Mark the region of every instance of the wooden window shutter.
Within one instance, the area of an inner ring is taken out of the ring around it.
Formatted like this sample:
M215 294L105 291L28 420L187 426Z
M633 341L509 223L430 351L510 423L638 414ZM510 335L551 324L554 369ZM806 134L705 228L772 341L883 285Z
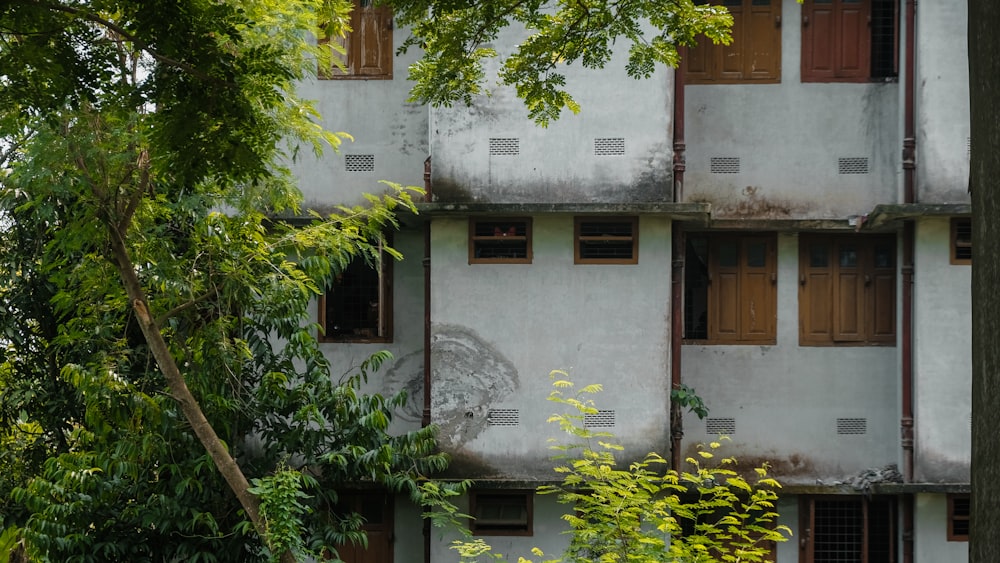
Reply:
M801 67L802 79L813 81L831 79L835 76L834 45L836 34L836 22L834 0L807 0L802 8L802 54Z
M865 282L864 254L862 246L859 242L840 242L834 246L835 252L832 257L835 269L835 278L833 302L834 306L834 325L833 340L840 342L862 341L866 337L864 328L866 319L864 294Z
M685 59L685 78L688 83L703 83L712 81L712 67L710 58L715 51L713 42L702 34L696 39L698 44L687 47L687 55Z
M825 242L817 240L805 240L800 246L800 340L804 342L819 343L831 341L833 330L832 300L833 294L833 267L831 262L832 246Z
M393 53L392 32L392 12L390 8L383 6L376 7L367 2L363 2L361 6L357 6L352 17L352 24L353 28L351 50L353 58L352 62L356 74L361 75L389 76L392 72L392 57Z
M781 14L781 0L751 0L749 8L749 12L744 14L743 23L746 30L745 36L744 63L744 78L755 80L780 80L781 52L781 30L779 25Z
M744 62L746 58L746 45L749 34L746 28L745 11L741 0L730 0L721 2L729 10L733 20L733 27L731 28L732 40L729 45L718 45L714 48L719 79L730 81L744 79Z
M735 238L716 238L710 252L710 277L711 289L710 302L715 305L711 310L714 318L710 322L710 338L714 340L738 340L741 334L740 319L740 246Z
M755 237L742 240L740 283L740 339L745 340L758 340L773 337L775 333L775 262L775 250L773 238Z
M835 45L836 50L835 57L836 66L834 75L839 78L856 78L863 79L868 77L870 73L870 39L871 33L869 25L870 7L869 0L837 0L838 6L836 17L837 35Z
M874 342L891 343L895 341L896 308L895 289L896 284L895 265L895 240L888 237L877 239L870 247L871 253L867 260L870 271L868 275L866 291L869 301L868 310L870 317L868 324L869 329L868 340Z

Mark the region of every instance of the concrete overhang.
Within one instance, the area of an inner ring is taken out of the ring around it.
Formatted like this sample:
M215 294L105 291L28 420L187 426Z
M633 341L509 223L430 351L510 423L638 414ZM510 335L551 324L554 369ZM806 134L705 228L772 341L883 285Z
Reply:
M476 202L466 203L433 203L416 203L419 214L429 216L514 215L566 214L579 215L595 214L642 215L657 215L674 220L707 224L710 216L710 204L706 203L480 203Z
M966 203L954 204L925 204L915 203L913 204L882 204L876 205L863 221L862 230L876 230L890 228L896 226L903 221L923 217L945 217L971 215L971 204Z
M785 495L840 495L873 494L891 495L925 493L947 494L952 493L968 493L972 490L970 483L873 483L867 488L859 489L847 484L817 485L801 485L787 484L783 485L780 494Z

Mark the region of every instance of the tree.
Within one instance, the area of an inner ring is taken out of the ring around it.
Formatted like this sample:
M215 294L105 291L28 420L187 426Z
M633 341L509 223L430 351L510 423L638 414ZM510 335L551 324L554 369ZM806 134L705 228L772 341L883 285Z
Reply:
M618 466L614 453L623 449L610 433L587 429L584 417L598 413L592 396L603 388L593 384L576 391L566 371L552 371L553 389L548 399L569 411L549 417L569 438L571 443L552 445L561 484L539 487L539 494L553 494L572 510L562 517L569 525L570 543L562 558L544 560L548 563L568 562L585 563L597 562L656 561L692 563L722 561L765 561L771 542L786 541L792 530L777 523L776 501L779 483L767 475L767 465L755 468L750 480L736 472L736 461L731 458L715 459L722 442L713 442L686 461L689 470L666 469L668 461L654 452L624 468ZM482 557L503 561L482 539L452 543L464 562L476 562ZM535 556L545 555L536 549Z
M316 150L339 144L339 136L320 130L311 106L295 96L295 83L316 70L316 57L326 56L306 39L320 21L342 33L350 2L265 0L204 2L94 0L89 3L23 0L0 7L0 122L2 298L0 378L0 439L25 457L0 459L3 474L4 527L20 526L31 552L51 560L241 560L267 557L288 560L360 535L335 514L336 488L363 479L416 494L419 474L441 468L446 460L433 452L432 428L394 437L387 432L393 408L406 398L360 395L359 386L388 357L378 354L353 373L334 379L308 322L307 306L352 259L376 260L384 244L398 209L412 208L411 191L395 187L366 207L346 208L306 228L294 228L278 218L301 213L300 196L284 163L302 146Z
M1000 212L1000 196L994 184L1000 172L1000 163L995 156L995 147L1000 146L1000 105L995 94L1000 86L1000 40L995 32L1000 22L1000 5L990 0L968 0L968 39L970 74L971 146L970 186L973 214L972 342L973 366L972 389L972 502L970 544L970 562L981 563L994 560L1000 549L1000 537L996 532L1000 527L1000 445L996 441L995 429L1000 421L1000 345L1000 303L994 290L1000 283L1000 224L995 220Z
M443 0L389 0L398 23L411 26L411 35L403 46L423 49L422 58L410 68L410 78L415 81L412 99L437 106L448 106L459 101L470 104L474 95L484 94L484 59L502 56L491 44L504 32L526 31L528 35L510 54L504 53L500 61L499 83L514 87L518 96L524 100L530 117L542 126L559 117L564 109L579 112L579 106L565 88L566 83L561 68L578 62L586 68L603 68L610 61L613 50L624 40L629 40L627 71L633 78L648 78L659 63L674 67L679 64L678 45L691 45L700 33L714 42L729 43L732 19L725 7L689 0L651 0L640 2L613 2L606 0L585 0L570 2L525 2L518 0L460 3Z

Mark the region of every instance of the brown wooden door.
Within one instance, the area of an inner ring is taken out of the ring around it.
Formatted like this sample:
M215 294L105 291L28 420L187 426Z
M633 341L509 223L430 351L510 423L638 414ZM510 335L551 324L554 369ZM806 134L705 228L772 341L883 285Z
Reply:
M350 543L338 545L336 548L342 561L346 563L393 563L392 541L393 521L393 504L391 495L380 493L354 493L341 495L338 511L351 511L361 515L364 521L362 528L367 536L367 546Z

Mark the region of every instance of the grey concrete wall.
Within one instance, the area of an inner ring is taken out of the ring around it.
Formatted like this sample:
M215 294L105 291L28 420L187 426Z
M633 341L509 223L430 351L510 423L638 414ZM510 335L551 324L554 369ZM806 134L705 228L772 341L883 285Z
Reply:
M918 201L924 203L968 203L969 141L970 131L967 44L967 15L966 2L959 0L941 0L934 2L921 2L918 9L916 115L917 137L917 163Z
M682 360L683 382L696 390L710 409L709 417L734 418L736 430L725 450L738 459L745 470L767 461L783 483L830 484L848 479L866 469L898 463L898 352L896 347L799 347L798 342L798 237L793 234L778 234L777 344L773 346L683 345ZM684 418L684 451L691 453L697 444L716 438L706 432L706 423L688 412ZM867 418L867 433L862 435L839 435L836 430L836 418Z
M567 76L567 89L583 108L578 116L568 112L544 129L527 119L527 110L511 88L497 87L494 79L488 84L490 95L477 97L472 108L460 103L450 108L431 108L430 139L433 167L434 192L436 201L523 202L635 202L670 201L671 193L672 134L671 130L673 70L659 68L651 79L638 81L628 78L624 70L626 45L621 46L605 69L597 71L583 69L579 64L558 69ZM599 138L623 139L623 154L595 155L595 142ZM490 155L490 138L517 139L518 154ZM500 53L508 52L522 36L511 31L496 47ZM487 65L487 77L494 77L498 66L493 62Z
M879 83L801 83L801 5L794 0L785 0L782 6L781 84L686 85L685 127L687 144L684 201L710 201L715 217L792 219L797 218L839 218L866 213L876 204L896 202L901 145L899 129L899 84L895 82ZM838 158L868 158L868 174L838 174ZM739 157L739 173L711 173L711 157Z
M299 90L304 98L314 100L322 118L320 124L327 130L352 134L353 140L344 140L339 153L328 150L318 158L307 148L303 148L292 168L299 180L307 207L323 210L338 204L354 204L362 202L361 193L382 193L386 188L378 182L386 180L406 185L423 186L423 163L428 155L427 129L428 125L428 110L426 106L406 102L412 84L407 79L407 67L419 58L419 50L411 49L408 54L394 57L392 80L348 80L310 80L301 84ZM345 155L374 155L374 171L348 172L345 165ZM394 49L399 47L407 35L406 29L394 29L393 34Z
M940 562L961 563L969 561L968 542L956 541L947 541L947 496L942 494L925 494L915 495L914 542L915 560L919 563L933 563Z
M454 455L450 474L465 477L554 479L547 438L557 436L558 428L545 422L558 406L546 400L552 388L549 374L552 369L567 369L579 386L600 382L607 390L595 398L599 408L616 410L614 432L628 449L624 457L641 457L653 449L665 453L668 442L669 381L668 366L670 270L670 221L650 215L639 220L639 263L634 265L573 265L573 216L550 215L533 217L533 264L468 264L468 220L464 217L434 219L432 231L433 421L441 426L440 445ZM490 409L519 409L519 427L488 426L485 419Z
M968 482L971 457L971 265L950 265L950 223L948 218L926 218L917 222L915 247L914 320L914 405L916 449L915 476L918 482Z

